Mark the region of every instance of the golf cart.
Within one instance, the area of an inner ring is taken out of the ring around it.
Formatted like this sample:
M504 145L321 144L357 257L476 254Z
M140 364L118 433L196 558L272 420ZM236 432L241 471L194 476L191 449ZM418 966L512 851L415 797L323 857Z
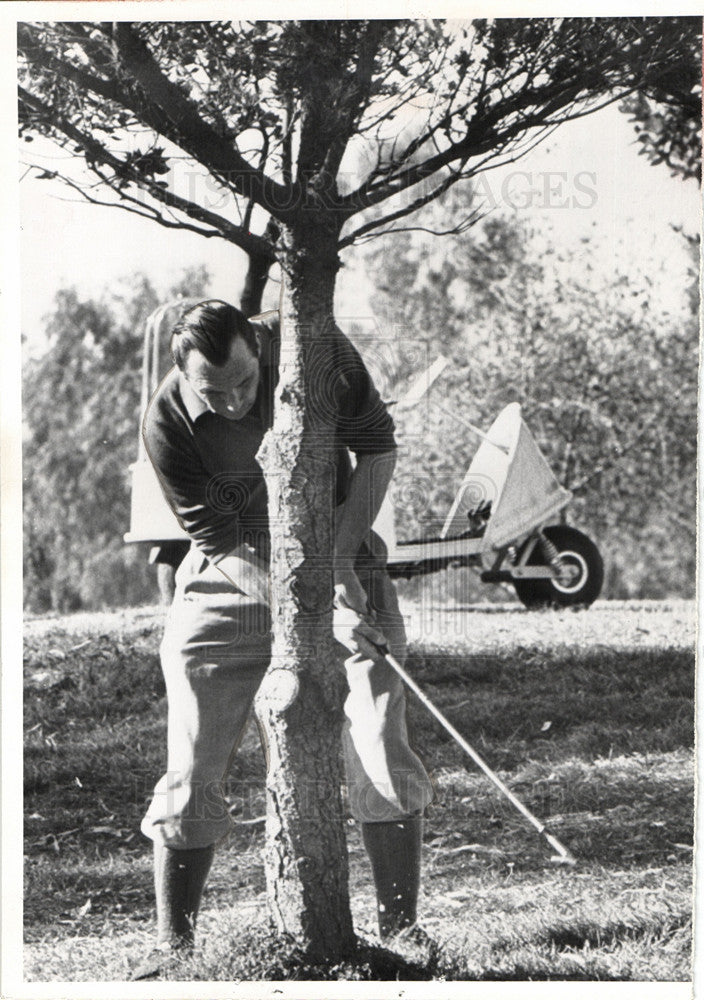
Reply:
M482 440L454 499L438 538L397 541L392 500L387 496L373 527L388 546L388 567L391 577L410 577L434 572L448 566L470 566L478 570L482 582L511 584L525 607L590 605L599 595L603 581L603 564L597 548L587 536L571 526L550 523L570 503L571 493L560 486L523 420L518 402L505 406L486 434L457 414L456 419ZM187 541L187 536L164 498L140 434L138 459L131 467L132 486L130 531L124 536L126 542L151 542L154 547ZM165 346L176 318L190 302L186 300L158 309L146 323L140 420L169 363ZM398 406L414 406L448 363L441 357L420 377Z
M603 564L597 548L587 536L571 526L549 523L569 504L572 494L560 486L523 420L519 403L511 403L503 409L486 434L469 425L482 439L451 506L439 538L397 542L392 508L390 501L385 502L374 526L389 547L389 574L406 577L432 572L449 565L475 567L484 583L511 583L525 607L590 605L599 595L603 581Z

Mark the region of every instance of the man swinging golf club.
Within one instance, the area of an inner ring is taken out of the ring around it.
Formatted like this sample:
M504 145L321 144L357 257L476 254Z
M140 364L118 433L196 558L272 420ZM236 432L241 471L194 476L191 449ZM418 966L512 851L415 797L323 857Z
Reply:
M211 299L188 310L173 330L171 348L176 367L163 379L148 408L143 430L146 447L170 506L191 538L191 549L177 572L175 592L160 651L168 698L168 763L142 824L142 831L153 841L157 919L157 946L133 973L133 979L157 976L173 954L193 945L196 915L216 845L233 825L222 792L222 780L244 730L255 693L269 664L271 643L268 598L269 538L265 482L255 456L273 418L273 398L278 375L278 320L250 322L232 305ZM415 923L419 883L422 812L433 795L423 765L407 743L403 681L382 656L370 656L371 643L389 650L403 663L406 639L394 589L386 572L383 543L370 529L386 492L394 466L393 423L357 351L338 328L331 330L330 400L336 411L335 486L334 631L348 653L344 663L349 690L342 734L350 808L361 829L376 885L380 934L385 937ZM353 471L349 451L357 457Z

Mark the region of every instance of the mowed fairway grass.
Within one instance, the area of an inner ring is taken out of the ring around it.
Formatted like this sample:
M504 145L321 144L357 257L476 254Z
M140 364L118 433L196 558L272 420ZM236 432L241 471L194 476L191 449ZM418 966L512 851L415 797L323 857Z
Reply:
M348 820L352 904L360 950L339 966L309 965L292 942L277 940L268 929L261 855L264 833L263 758L252 723L228 782L234 833L217 854L199 925L199 946L193 958L170 971L169 978L188 980L285 979L609 980L688 981L691 977L695 605L687 602L600 603L587 611L528 611L514 605L443 608L405 603L411 648L407 667L426 692L512 789L578 857L575 869L552 865L550 847L496 790L414 697L408 695L411 737L433 778L437 794L426 821L421 915L425 935L398 939L382 950L375 935L372 885L357 825ZM165 695L157 659L164 609L150 609L25 620L25 979L32 981L122 980L153 940L154 922L150 845L139 832L139 821L165 763Z

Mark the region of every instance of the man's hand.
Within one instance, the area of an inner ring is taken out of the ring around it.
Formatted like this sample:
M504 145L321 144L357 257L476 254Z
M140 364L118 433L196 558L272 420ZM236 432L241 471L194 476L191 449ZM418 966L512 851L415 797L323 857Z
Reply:
M395 451L386 453L358 456L357 463L350 480L346 499L336 511L335 546L335 565L337 569L348 567L352 568L361 544L367 537L380 509L392 475L395 463Z
M367 616L369 611L367 596L353 567L338 567L334 571L334 595L335 607L349 608L357 612L359 616Z
M362 542L368 535L379 510L392 475L395 461L395 452L359 456L349 484L347 497L336 513L335 560L334 566L335 606L333 626L336 639L354 654L361 653L372 659L379 659L380 651L370 644L385 645L384 635L374 624L374 617L368 606L367 597L354 570L354 562Z
M373 623L373 615L368 611L367 597L354 570L337 570L335 574L335 591L333 621L333 631L335 638L353 654L361 653L372 659L379 659L380 653L376 646L385 646L386 642L384 635Z

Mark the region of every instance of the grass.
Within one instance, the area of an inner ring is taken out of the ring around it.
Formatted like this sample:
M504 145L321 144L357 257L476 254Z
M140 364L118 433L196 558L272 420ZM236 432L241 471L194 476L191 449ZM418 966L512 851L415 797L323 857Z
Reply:
M311 965L294 943L273 936L266 921L264 876L261 862L264 766L254 727L249 729L228 786L236 831L216 857L200 922L200 946L192 959L170 972L172 979L219 980L253 979L600 980L690 981L693 758L693 606L647 603L640 605L597 605L588 612L545 613L487 607L457 611L409 607L409 631L413 640L408 668L427 693L517 794L580 859L577 869L552 868L547 846L411 696L409 718L412 737L433 777L436 793L426 824L421 911L426 938L398 940L383 949L374 933L372 884L358 828L349 820L351 905L359 938L358 950L343 963ZM25 629L25 975L28 980L121 980L152 939L154 923L149 844L138 831L139 820L165 762L165 697L158 664L161 610L29 619Z

